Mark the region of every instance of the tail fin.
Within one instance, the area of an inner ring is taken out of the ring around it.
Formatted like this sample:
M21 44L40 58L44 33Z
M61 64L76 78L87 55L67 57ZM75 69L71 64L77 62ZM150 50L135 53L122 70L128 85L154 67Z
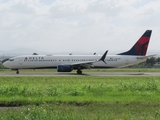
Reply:
M146 31L141 37L129 51L118 54L119 55L132 55L141 56L145 56L146 54L149 43L150 38L152 31L153 30L146 30Z

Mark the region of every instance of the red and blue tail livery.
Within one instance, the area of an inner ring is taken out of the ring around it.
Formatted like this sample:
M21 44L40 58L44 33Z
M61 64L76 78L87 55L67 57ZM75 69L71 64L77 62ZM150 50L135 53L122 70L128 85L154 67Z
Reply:
M129 51L118 54L119 55L130 55L141 56L145 56L146 54L150 39L152 31L153 30L146 30L145 32L135 44Z

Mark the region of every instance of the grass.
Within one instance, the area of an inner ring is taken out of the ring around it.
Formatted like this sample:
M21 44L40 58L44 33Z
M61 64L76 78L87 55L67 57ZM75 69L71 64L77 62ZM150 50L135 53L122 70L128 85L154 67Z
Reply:
M157 120L160 118L159 109L160 106L154 105L154 106L147 104L140 104L136 103L132 104L122 104L119 103L115 104L94 104L83 106L79 106L64 104L57 105L55 104L45 104L37 106L29 106L21 107L17 109L13 108L9 110L3 111L0 114L0 119L7 119L7 120L12 118L12 120L22 119L26 119L33 120L31 119L38 120L51 120L49 119L61 120L65 119L66 120L103 120L128 119L126 120L131 119L135 120L140 119L144 119L148 120L157 119Z
M0 77L0 105L3 107L7 107L7 109L0 109L0 119L35 119L41 120L48 119L57 119L59 120L64 119L68 120L81 119L87 120L100 119L98 120L115 119L160 119L160 97L159 99L160 91L160 77L156 76L156 77L137 76L133 77L114 77L116 76L111 77L103 76L105 77L82 76L55 76L53 77Z

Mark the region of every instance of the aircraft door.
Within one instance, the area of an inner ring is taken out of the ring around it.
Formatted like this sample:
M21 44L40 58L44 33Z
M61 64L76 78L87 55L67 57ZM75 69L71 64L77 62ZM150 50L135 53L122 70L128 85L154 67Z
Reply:
M23 65L23 59L21 57L19 60L19 65Z

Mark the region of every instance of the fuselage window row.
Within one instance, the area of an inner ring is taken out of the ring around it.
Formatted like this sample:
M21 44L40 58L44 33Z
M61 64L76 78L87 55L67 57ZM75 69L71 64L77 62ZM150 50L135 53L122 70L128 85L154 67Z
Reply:
M49 61L53 62L58 61L62 61L60 60L24 60L24 62L28 62L39 61ZM65 61L96 61L94 60L62 60Z

